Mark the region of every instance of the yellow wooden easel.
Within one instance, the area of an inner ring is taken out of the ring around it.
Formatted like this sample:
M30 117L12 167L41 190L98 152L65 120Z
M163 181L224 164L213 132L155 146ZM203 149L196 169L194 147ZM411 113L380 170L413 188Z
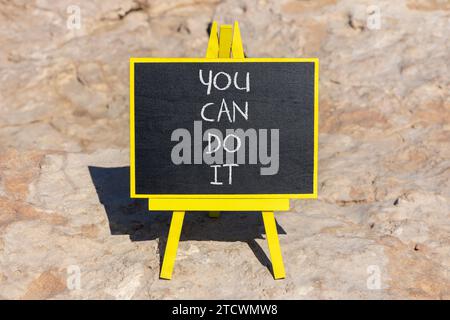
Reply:
M281 279L285 277L285 273L273 210L289 210L289 198L265 199L222 199L197 199L193 198L169 198L149 199L149 210L156 211L173 211L169 233L160 274L160 278L167 279L171 279L184 217L186 211L209 211L209 216L217 218L220 211L261 211L264 223L267 240L272 263L273 274L275 279ZM242 43L238 22L234 22L234 28L230 25L221 25L220 30L220 38L217 32L217 23L213 22L206 54L206 58L220 58L241 59L245 58Z

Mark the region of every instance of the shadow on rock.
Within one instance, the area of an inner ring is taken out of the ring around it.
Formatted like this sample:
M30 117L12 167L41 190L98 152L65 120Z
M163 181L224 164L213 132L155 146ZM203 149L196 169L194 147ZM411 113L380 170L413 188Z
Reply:
M159 239L160 266L161 266L170 224L171 212L160 212L148 211L148 199L131 199L129 189L129 167L108 168L89 166L88 168L100 202L104 206L109 222L110 231L112 235L129 235L132 241L141 241ZM264 229L261 214L257 212L225 212L218 218L211 218L204 212L189 212L185 217L180 241L194 240L199 241L223 241L232 242L239 241L247 243L261 264L267 267L272 272L270 261L255 239L263 239ZM282 227L277 223L278 234L286 234Z

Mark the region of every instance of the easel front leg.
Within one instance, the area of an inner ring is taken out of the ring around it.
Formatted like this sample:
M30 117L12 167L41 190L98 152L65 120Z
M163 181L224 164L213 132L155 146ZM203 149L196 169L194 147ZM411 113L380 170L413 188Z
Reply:
M275 279L280 279L285 278L285 272L281 252L278 236L277 230L276 223L273 212L271 211L263 211L262 213L265 229L271 259L274 276Z
M160 278L166 279L170 280L171 279L177 251L179 241L183 223L185 212L183 211L174 211L172 216L171 223L164 255L163 262L161 270Z

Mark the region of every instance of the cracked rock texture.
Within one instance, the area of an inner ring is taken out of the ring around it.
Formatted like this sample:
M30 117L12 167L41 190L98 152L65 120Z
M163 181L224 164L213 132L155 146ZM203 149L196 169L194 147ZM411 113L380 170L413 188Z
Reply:
M378 7L371 7L374 1L294 0L268 1L171 0L167 1L79 1L81 29L71 29L66 26L74 1L0 1L0 299L87 299L227 298L328 299L353 298L388 299L450 299L450 2L443 0L376 1ZM246 54L252 57L319 57L320 70L319 200L291 201L291 211L276 213L287 278L275 282L270 274L267 245L260 215L255 213L224 214L218 219L209 219L205 213L187 214L172 281L158 280L161 255L164 248L171 214L147 212L147 202L128 199L128 60L130 56L173 57L202 57L206 51L208 26L215 18L220 24L239 20ZM379 30L368 23L379 11L381 19Z

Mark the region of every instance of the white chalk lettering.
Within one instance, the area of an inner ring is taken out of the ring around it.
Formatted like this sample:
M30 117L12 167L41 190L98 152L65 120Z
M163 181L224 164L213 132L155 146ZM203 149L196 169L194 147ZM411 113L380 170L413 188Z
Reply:
M207 86L207 90L206 94L209 95L211 94L212 87L220 91L224 91L230 88L232 84L235 89L242 91L250 92L250 73L246 71L245 83L242 87L238 85L239 72L235 72L233 77L229 74L227 72L221 71L217 73L213 76L213 71L209 70L207 74L208 76L207 80L205 80L202 69L199 69L199 80L203 85Z
M173 165L197 165L206 164L213 168L214 176L210 184L218 186L224 185L219 176L219 168L228 168L228 182L228 186L233 184L233 169L242 164L260 165L260 175L276 175L279 170L279 129L271 129L235 128L237 129L227 128L221 130L217 128L209 128L203 132L202 120L209 123L235 123L239 121L249 121L249 105L247 101L229 99L229 95L218 100L215 96L216 101L204 102L199 110L201 121L194 120L192 137L188 128L180 128L173 131L170 140L177 143L172 147L171 158ZM237 72L229 73L222 71L216 72L212 70L204 71L199 69L199 82L206 87L206 95L210 96L213 90L221 91L236 90L250 92L250 72L241 73Z

